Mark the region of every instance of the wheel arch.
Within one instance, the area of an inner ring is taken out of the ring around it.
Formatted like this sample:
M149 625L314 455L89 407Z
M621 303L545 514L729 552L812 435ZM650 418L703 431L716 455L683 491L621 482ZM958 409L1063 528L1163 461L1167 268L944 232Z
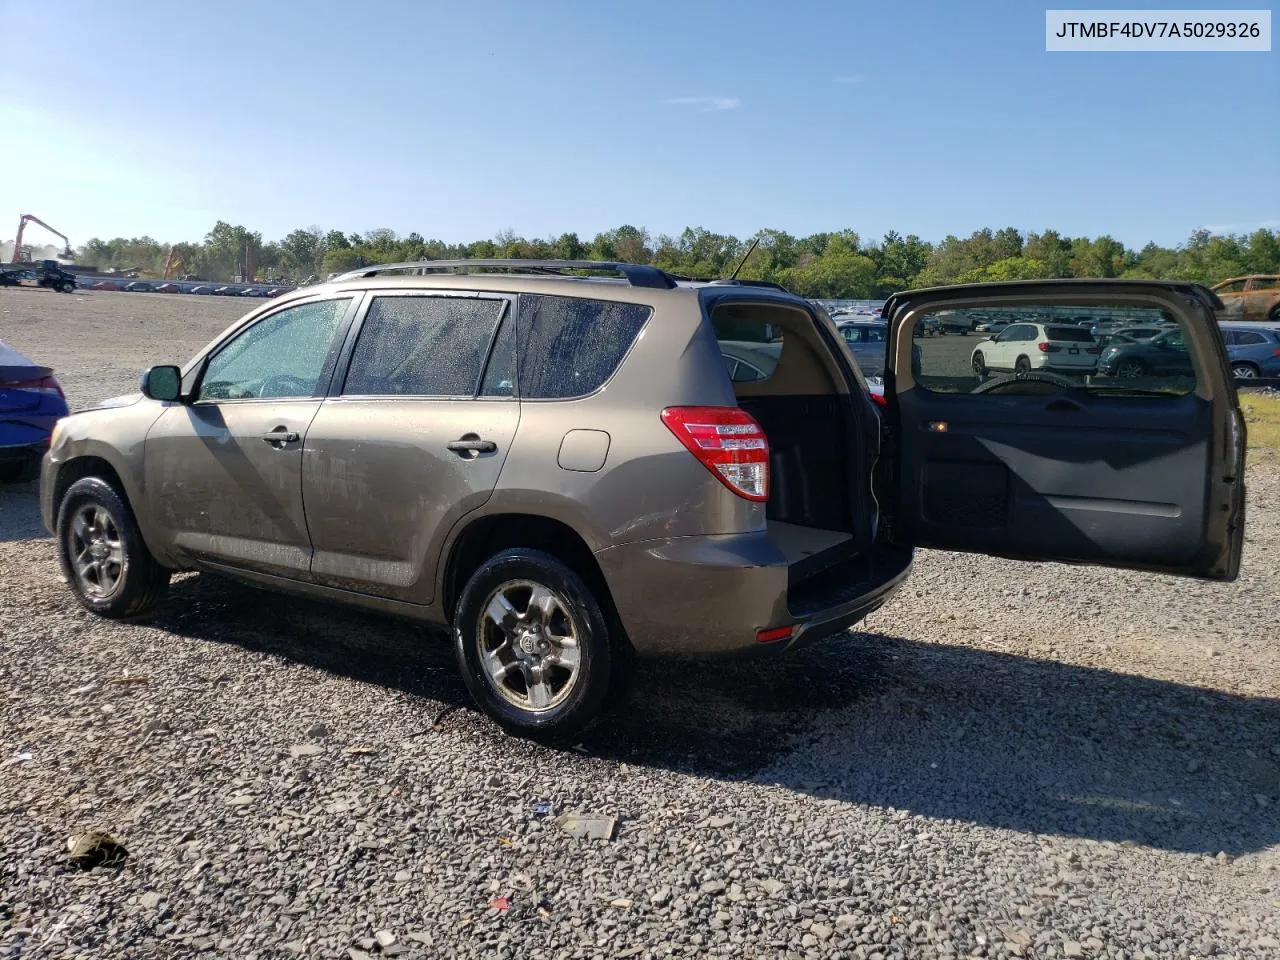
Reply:
M444 567L441 588L441 610L447 622L452 623L457 604L466 583L485 560L503 550L518 547L528 547L546 552L572 567L592 588L613 629L622 630L606 578L587 542L571 525L541 514L506 512L481 516L471 521L453 538Z
M137 492L126 479L127 471L122 471L107 457L96 449L79 454L60 463L54 476L51 500L51 518L54 528L66 493L75 482L88 477L97 477L108 483L117 493L129 509L147 548L162 564L172 566L171 559L149 532L145 509L139 509Z

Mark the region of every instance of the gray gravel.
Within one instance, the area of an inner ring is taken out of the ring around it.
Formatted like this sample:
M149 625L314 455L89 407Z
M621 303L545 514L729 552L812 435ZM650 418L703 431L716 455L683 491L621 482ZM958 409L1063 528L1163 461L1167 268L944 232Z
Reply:
M143 624L106 624L71 602L36 520L32 486L0 493L0 958L69 957L760 957L1280 957L1280 655L1275 646L1280 542L1280 460L1257 457L1250 470L1250 536L1242 579L1226 585L924 552L902 596L852 635L775 662L643 668L630 711L595 730L578 749L554 751L506 737L469 707L446 644L412 624L260 593L208 577L181 577L161 615ZM151 295L76 297L5 292L0 301L0 337L56 365L77 402L131 389L139 366L186 358L246 304ZM66 838L97 828L111 833L130 852L124 867L74 871L65 866ZM608 840L574 838L558 822L570 812L617 818Z

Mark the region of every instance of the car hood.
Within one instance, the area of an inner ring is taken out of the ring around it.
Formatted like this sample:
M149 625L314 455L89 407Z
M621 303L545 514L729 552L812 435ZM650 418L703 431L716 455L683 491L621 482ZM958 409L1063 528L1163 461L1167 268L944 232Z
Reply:
M83 408L79 412L126 407L134 404L143 399L143 395L140 391L102 400Z

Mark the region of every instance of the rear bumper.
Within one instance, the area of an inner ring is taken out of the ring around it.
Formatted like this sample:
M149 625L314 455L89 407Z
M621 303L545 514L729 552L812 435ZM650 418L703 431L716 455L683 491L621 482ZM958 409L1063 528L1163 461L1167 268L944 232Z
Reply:
M636 651L643 656L694 657L772 653L842 632L882 605L895 592L910 571L912 551L895 548L847 561L799 584L790 585L786 559L764 532L746 534L654 540L608 548L596 554L620 618ZM757 642L756 632L793 625L791 636L769 643Z

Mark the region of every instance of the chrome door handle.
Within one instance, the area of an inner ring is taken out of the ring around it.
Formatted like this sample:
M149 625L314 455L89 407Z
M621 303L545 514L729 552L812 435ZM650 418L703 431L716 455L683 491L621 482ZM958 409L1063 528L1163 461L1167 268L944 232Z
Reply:
M269 443L288 443L297 442L300 438L298 433L281 429L275 431L262 434L261 439Z
M460 439L448 443L447 447L450 451L460 453L491 453L497 451L497 444L492 441L476 439Z

